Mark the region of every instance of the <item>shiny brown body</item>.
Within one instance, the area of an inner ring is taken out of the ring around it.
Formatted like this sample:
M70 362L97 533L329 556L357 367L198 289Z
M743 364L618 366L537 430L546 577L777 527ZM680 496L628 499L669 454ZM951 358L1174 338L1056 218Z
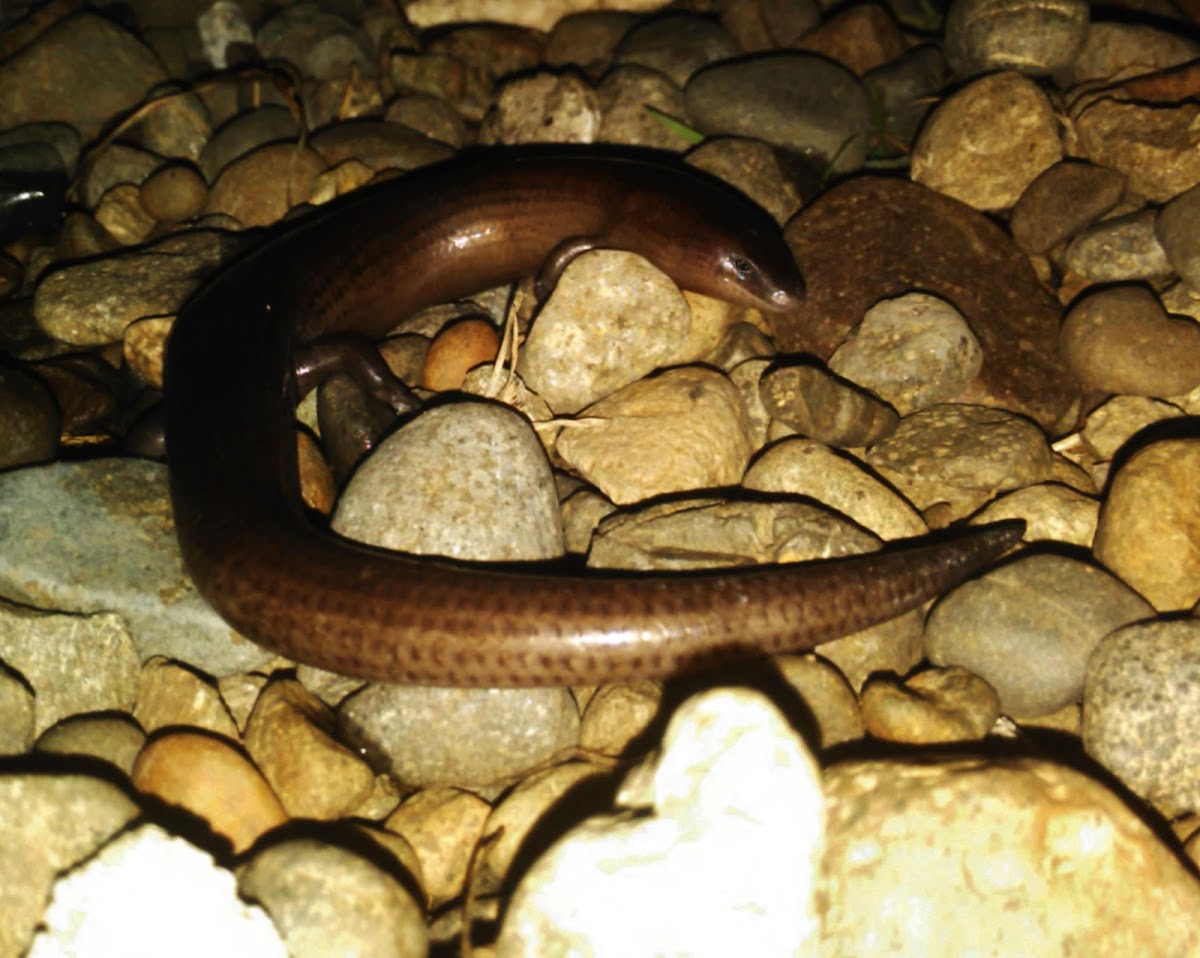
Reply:
M190 302L175 325L166 360L166 424L172 495L183 556L199 589L229 623L261 645L303 662L366 679L467 686L580 684L676 674L746 657L813 646L910 610L978 570L1020 537L1020 524L998 524L934 544L835 561L678 575L561 575L547 569L461 564L384 552L344 540L312 524L300 503L295 442L293 349L327 332L350 331L378 337L414 310L535 273L565 240L632 250L651 258L684 288L771 308L787 308L803 290L799 274L773 220L743 197L711 178L670 162L565 151L482 151L410 174L322 211L226 270Z

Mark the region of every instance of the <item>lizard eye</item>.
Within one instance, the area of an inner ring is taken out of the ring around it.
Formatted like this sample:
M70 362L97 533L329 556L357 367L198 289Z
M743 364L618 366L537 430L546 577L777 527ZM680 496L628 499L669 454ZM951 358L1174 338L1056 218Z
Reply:
M753 262L747 258L734 256L730 258L727 262L738 279L743 281L754 275L757 271Z

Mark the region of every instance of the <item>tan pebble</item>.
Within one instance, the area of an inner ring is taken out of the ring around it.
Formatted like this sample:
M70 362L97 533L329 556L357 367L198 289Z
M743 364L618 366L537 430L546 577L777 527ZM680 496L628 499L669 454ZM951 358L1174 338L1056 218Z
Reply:
M168 223L182 222L198 216L208 203L208 186L201 174L192 166L180 163L173 163L162 167L143 181L139 189L139 198L142 208L157 221Z
M424 387L436 392L457 389L461 387L467 372L476 366L495 359L499 346L499 339L492 323L482 319L467 319L447 326L435 337L426 354L422 377Z
M1200 509L1196 508L1196 478L1200 473L1200 439L1163 440L1141 449L1121 465L1113 480L1101 511L1094 547L1095 557L1151 602L1160 612L1190 609L1200 598Z
M490 809L484 800L471 793L448 787L437 787L418 792L403 803L385 822L385 827L405 838L411 845L420 861L429 905L434 908L455 898L463 891L468 870Z
M992 728L1000 713L1000 698L987 682L965 669L950 667L925 671L902 683L890 678L871 679L863 689L861 700L864 725L869 733L884 740L920 744L966 741L981 739Z
M582 716L580 738L580 746L606 755L617 756L622 754L632 740L643 732L658 713L662 695L661 682L644 681L633 684L616 684L601 687L589 702Z
M114 237L122 244L129 245L140 243L148 237L155 226L155 222L142 207L138 198L138 188L131 184L119 184L105 192L94 212L95 219Z
M862 739L864 732L863 721L857 697L844 676L832 665L818 655L780 655L772 661L784 680L798 692L816 723L820 748L825 749L844 742Z
M479 858L474 889L477 893L486 894L497 892L503 887L529 833L549 814L569 803L572 810L586 808L589 796L595 798L597 789L610 789L613 770L609 765L579 761L566 763L531 775L510 791L488 817L483 831L484 841ZM590 782L594 788L589 789L585 782Z
M246 725L246 747L290 814L296 817L330 820L349 815L371 796L375 782L374 772L362 759L332 737L335 721L331 709L294 679L272 681L261 693Z
M124 713L106 712L71 716L44 732L38 739L34 747L37 752L67 755L87 755L102 759L118 767L128 776L131 772L137 755L145 744L146 736L133 718Z
M147 732L170 726L185 726L205 729L235 741L239 738L238 730L223 702L218 689L192 671L161 657L155 657L143 665L139 678L138 698L134 710L134 717Z
M315 439L308 432L300 431L298 435L298 446L301 492L305 505L317 512L327 515L332 511L337 496L336 487L332 472Z
M238 673L218 679L218 688L225 703L239 730L244 730L256 700L268 681L265 675L250 673Z
M191 732L173 732L154 739L142 750L134 764L131 778L135 787L170 804L179 806L207 821L213 831L229 840L235 854L245 851L264 833L286 822L287 814L266 780L237 748L215 736Z

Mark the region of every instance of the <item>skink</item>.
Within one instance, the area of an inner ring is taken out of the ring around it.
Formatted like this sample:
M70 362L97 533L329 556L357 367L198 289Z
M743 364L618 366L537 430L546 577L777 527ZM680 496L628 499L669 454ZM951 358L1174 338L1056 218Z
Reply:
M685 289L774 311L788 309L802 293L803 280L776 224L763 210L715 178L665 158L581 150L481 150L424 168L326 207L218 275L187 304L174 325L164 362L166 440L177 533L186 564L200 592L232 626L257 643L295 660L363 679L478 687L579 684L668 676L748 657L811 647L911 610L977 571L1021 538L1021 522L997 523L930 544L837 560L690 574L559 574L546 569L474 565L386 552L342 539L310 522L299 496L295 426L295 351L324 334L353 332L377 338L416 309L538 273L549 283L569 257L590 246L628 249L647 257Z

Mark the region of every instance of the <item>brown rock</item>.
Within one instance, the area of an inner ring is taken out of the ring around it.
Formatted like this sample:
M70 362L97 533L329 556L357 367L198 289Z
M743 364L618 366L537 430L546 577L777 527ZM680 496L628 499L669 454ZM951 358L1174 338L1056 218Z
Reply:
M426 354L421 384L427 389L435 391L460 389L467 372L476 366L495 359L499 346L499 339L492 323L482 319L468 319L447 326L435 337Z
M790 222L785 233L809 281L807 300L796 312L769 320L783 350L813 353L826 361L874 302L919 288L951 302L963 315L985 351L982 372L958 400L1002 407L1028 415L1055 432L1078 394L1058 355L1057 333L1061 308L1038 281L1025 255L996 224L967 206L919 185L895 179L865 177L846 182L823 195Z
M189 732L175 732L155 739L143 749L134 765L132 782L139 790L155 795L170 804L177 805L206 820L215 832L228 839L235 854L248 849L261 834L285 822L288 816L271 788L255 767L232 745L215 736Z
M1068 313L1061 330L1062 354L1069 369L1084 388L1109 393L1164 397L1186 393L1200 384L1200 324L1168 315L1153 293L1139 285L1104 289L1085 297Z
M288 143L276 143L262 147L230 164L219 176L213 186L209 199L208 212L231 215L245 226L265 226L278 222L290 208L308 199L315 179L326 167L317 153L308 148Z
M1026 252L1038 254L1045 252L1099 218L1115 206L1124 190L1125 177L1117 171L1083 162L1063 161L1046 169L1026 189L1013 208L1009 226L1014 238Z

